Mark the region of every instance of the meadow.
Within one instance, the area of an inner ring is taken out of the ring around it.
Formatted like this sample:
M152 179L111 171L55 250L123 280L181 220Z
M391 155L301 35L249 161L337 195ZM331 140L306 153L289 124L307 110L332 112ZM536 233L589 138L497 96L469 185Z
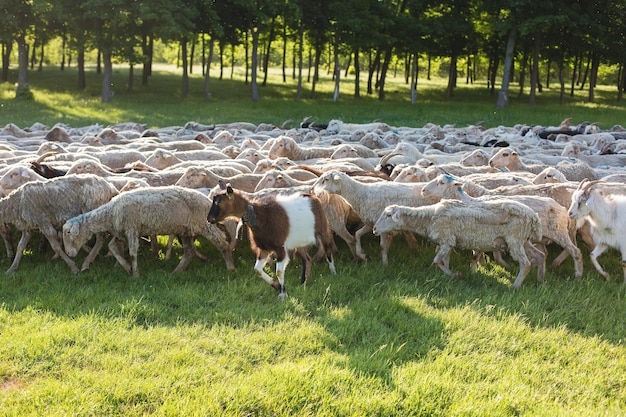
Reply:
M505 269L491 262L469 274L470 254L459 250L452 255L452 267L467 272L463 279L447 277L430 265L436 248L422 239L414 249L396 237L388 266L381 265L378 240L372 235L363 240L369 261L355 264L344 242L338 239L337 276L331 276L325 263L314 264L308 285L299 286L299 263L295 261L287 268L287 299L279 303L276 292L253 274L254 260L246 241L239 242L235 253L236 271L228 272L216 249L200 238L197 248L211 259L206 263L196 258L185 273L170 274L179 260L152 254L147 244L141 247L139 279L130 278L110 257L100 256L88 271L73 275L61 260L54 260L33 241L16 274L0 278L0 416L604 416L626 415L626 294L619 253L613 249L599 259L613 277L608 283L594 271L582 242L586 273L575 280L571 258L558 268L549 270L547 282L539 284L533 271L518 291L511 288L517 268ZM383 103L372 97L352 98L350 80L344 81L339 102L332 102L332 85L328 79L318 86L318 98L294 100L295 87L274 81L261 89L261 101L253 103L242 80L212 80L212 99L203 100L201 75L192 75L189 98L180 99L180 75L158 70L145 88L135 83L135 91L126 93L124 68L115 70L116 94L111 104L100 104L98 75L90 71L87 91L74 92L75 73L51 67L29 75L35 101L15 102L13 84L0 84L0 127L10 122L24 128L36 122L77 126L134 121L153 127L182 126L189 120L207 124L240 121L278 124L312 115L322 123L334 118L349 122L383 121L395 126L421 126L428 122L461 126L482 121L487 126L526 124L557 125L564 117L598 122L606 128L624 121L624 104L616 102L614 87L598 86L597 104L588 104L583 90L561 107L554 89L544 89L535 107L528 106L525 99L512 98L510 108L498 111L484 84L459 85L452 100L444 101L444 80L419 81L417 103L410 105L406 86L395 78ZM0 269L6 270L11 262L2 255ZM559 252L553 247L549 259Z

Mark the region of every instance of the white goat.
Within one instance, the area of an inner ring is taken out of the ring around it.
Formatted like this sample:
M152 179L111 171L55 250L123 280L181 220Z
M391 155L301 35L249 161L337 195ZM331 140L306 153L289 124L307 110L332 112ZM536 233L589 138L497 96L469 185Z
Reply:
M609 275L598 262L597 258L611 247L616 248L621 252L624 283L626 283L626 236L622 235L626 221L626 185L617 183L608 183L601 181L582 181L572 196L568 215L574 219L587 219L590 226L590 230L595 246L590 254L590 258L595 268L605 279L609 279Z

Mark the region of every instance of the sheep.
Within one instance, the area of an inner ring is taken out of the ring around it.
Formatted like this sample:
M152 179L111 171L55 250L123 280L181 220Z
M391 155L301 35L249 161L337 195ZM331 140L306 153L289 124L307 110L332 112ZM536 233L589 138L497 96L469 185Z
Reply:
M271 159L275 159L279 157L286 157L294 161L305 161L310 159L323 158L329 158L336 149L327 146L323 147L302 147L293 139L286 136L281 136L275 139L268 152L268 157Z
M319 178L314 185L313 189L315 193L324 191L341 195L352 207L363 222L363 226L355 232L356 246L357 253L362 260L367 258L362 249L361 238L364 234L370 231L380 214L386 206L392 203L415 206L419 206L436 202L436 199L425 198L421 196L421 188L424 183L400 183L385 181L366 183L360 182L345 173L337 171L328 171ZM383 264L388 264L388 250L392 240L385 234L381 239L381 255Z
M17 270L23 253L30 239L32 230L38 229L47 239L55 253L65 261L74 274L80 272L73 260L64 253L58 240L58 232L67 220L79 214L87 212L105 203L118 194L118 190L105 180L95 175L70 175L45 181L28 182L4 198L0 199L0 217L6 223L15 225L16 229L22 232L12 264L6 273L11 274ZM82 265L82 270L87 269L102 244L100 235L94 247Z
M569 182L565 176L562 172L557 169L553 167L548 167L538 173L531 183L535 184L558 183L562 183Z
M183 271L195 255L193 235L202 235L216 246L221 253L228 270L235 270L227 236L221 229L207 222L207 216L212 202L203 194L197 191L175 186L158 187L140 188L119 194L108 202L90 211L68 219L63 225L63 243L68 256L75 257L78 251L94 234L108 232L112 234L113 238L108 245L110 251L121 266L133 277L139 277L137 257L140 235L177 235L182 243L184 254L173 273ZM127 240L130 259L130 263L126 260L119 247L118 241Z
M284 280L286 267L290 258L288 252L292 250L302 259L301 283L305 284L310 273L311 261L305 247L315 244L323 248L332 274L336 274L332 251L332 239L326 217L319 199L311 194L295 193L285 196L278 195L264 199L251 199L241 192L221 182L222 191L213 196L213 203L207 216L209 223L216 223L230 217L238 218L247 225L251 247L256 257L255 270L258 275L279 292L279 299L283 300L286 295ZM263 269L272 253L277 257L276 270L277 283Z
M144 163L149 166L153 167L160 170L164 169L185 161L210 160L223 160L228 158L226 155L218 151L205 150L185 151L180 151L175 153L171 151L163 149L155 149L150 156L145 159Z
M533 264L540 264L545 261L545 255L533 246L531 242L540 240L542 233L540 219L530 208L518 202L504 200L463 202L456 200L443 200L430 206L414 207L393 204L385 208L373 226L374 235L380 235L399 230L414 232L431 240L439 247L433 261L445 274L452 276L461 276L458 272L453 271L449 266L450 252L455 248L483 251L506 250L519 265L519 272L512 286L519 289ZM529 261L529 254L533 262Z
M576 224L568 218L566 209L551 198L537 196L519 195L513 195L505 197L493 196L487 196L477 197L483 200L499 199L504 198L525 204L538 214L542 225L543 236L540 249L545 249L543 245L553 241L563 248L566 254L571 255L574 261L575 271L575 277L580 278L583 272L583 264L581 252L575 244ZM429 197L436 197L446 199L455 199L463 201L472 201L476 199L463 191L463 183L449 175L443 175L431 181L422 188L422 195ZM557 267L566 255L556 258L551 267ZM541 272L539 281L543 280Z
M176 185L188 188L212 188L216 186L220 180L229 182L236 188L249 192L253 192L259 181L263 178L263 174L239 174L229 177L223 177L217 174L209 168L197 166L188 167L176 183Z
M371 149L363 145L357 144L344 144L338 146L334 148L334 152L330 155L330 159L357 158L379 158L378 154Z
M482 166L487 165L490 158L490 155L482 149L477 149L473 151L463 155L460 161L461 165L466 166Z
M400 170L393 180L393 181L398 182L405 182L403 183L412 182L426 182L429 180L428 176L425 171L421 168L415 165L411 165L405 167Z
M527 165L521 160L518 152L507 148L503 148L490 158L489 165L494 168L506 168L510 171L527 171L538 174L548 166L544 164L539 164ZM590 178L597 179L598 176L591 166L583 161L579 161L576 163L568 164L558 163L555 167L565 175L568 180L573 181L580 181L585 178Z
M24 184L31 181L45 181L46 179L27 166L18 166L20 165L11 167L8 171L7 170L0 179L0 187L3 191L5 195L7 195Z
M72 164L66 175L74 174L89 173L103 177L108 180L117 185L121 188L130 179L143 179L151 186L158 186L173 185L183 176L183 171L176 171L172 170L155 172L137 171L131 170L125 174L118 174L111 171L97 161L98 160L85 159L79 159Z
M611 277L598 262L597 258L611 247L616 248L621 252L624 281L626 285L626 240L622 234L626 220L624 208L626 204L626 186L618 183L608 183L601 181L591 181L583 180L572 195L571 202L568 212L569 217L573 219L584 219L588 220L595 247L590 253L590 258L597 271L607 280Z

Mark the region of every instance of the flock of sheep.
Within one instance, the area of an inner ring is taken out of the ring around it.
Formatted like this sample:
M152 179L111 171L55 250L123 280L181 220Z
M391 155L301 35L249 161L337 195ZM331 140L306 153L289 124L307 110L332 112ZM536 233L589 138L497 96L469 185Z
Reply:
M563 250L551 263L555 268L571 256L576 278L583 275L583 258L577 243L578 237L589 249L592 263L601 276L610 277L596 259L610 247L621 250L623 272L626 283L626 237L623 233L626 198L626 131L620 125L604 131L592 123L572 124L568 118L558 126L460 127L429 124L422 127L393 127L384 123L350 124L335 119L326 125L303 124L293 128L266 124L238 123L206 125L195 123L156 129L135 123L77 128L59 124L51 128L38 123L26 129L10 123L0 130L0 184L4 197L0 199L0 230L11 265L6 274L15 273L33 232L40 232L73 273L88 269L105 244L117 263L133 276L139 276L137 257L142 238L149 238L154 251L159 251L156 235L169 235L166 257L170 257L173 239L179 239L184 253L174 272L183 271L194 257L206 258L195 245L195 239L201 235L219 250L228 270L234 270L233 253L243 228L247 229L257 260L254 271L285 297L284 272L291 255L303 260L302 283L308 276L311 260L305 248L317 244L316 260L325 257L333 274L334 235L346 242L355 261L367 260L360 241L367 232L380 236L381 260L386 265L392 238L402 236L410 245L419 234L439 247L433 262L448 275L461 275L449 267L452 248L474 250L473 268L484 259L485 252L492 253L493 259L505 266L504 252L520 265L513 287L518 288L534 265L540 281L545 280L547 245L556 244ZM276 257L276 282L263 268L272 255ZM72 260L82 249L88 252L80 268ZM21 233L17 247L12 237Z

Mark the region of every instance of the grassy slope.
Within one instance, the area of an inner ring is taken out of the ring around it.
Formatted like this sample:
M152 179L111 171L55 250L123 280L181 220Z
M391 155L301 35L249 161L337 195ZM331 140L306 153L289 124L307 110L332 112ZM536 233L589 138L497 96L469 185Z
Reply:
M412 250L400 239L394 242L388 267L381 266L377 239L368 235L365 244L371 261L355 265L341 241L337 277L330 276L324 264L315 265L309 285L298 287L299 265L294 261L287 270L288 300L279 304L274 291L252 274L253 257L242 241L236 253L237 271L228 273L215 250L201 241L200 250L211 255L209 264L195 259L187 272L172 276L177 260L155 259L145 245L140 260L141 279L132 280L107 257L98 258L90 270L74 277L62 262L37 253L35 241L17 273L0 281L0 415L238 415L626 415L625 287L621 282L619 254L612 250L600 260L615 278L605 283L586 260L584 278L574 281L571 260L549 274L548 282L539 286L532 273L518 292L510 289L516 267L507 270L491 264L462 280L447 278L430 265L435 250L427 241ZM112 106L99 105L96 85L82 99L71 92L72 79L66 80L68 92L62 95L47 93L37 85L37 76L48 76L46 72L30 76L38 102L27 104L8 101L12 88L2 84L0 124L12 122L25 127L38 120L51 124L61 120L73 126L96 122L142 121L152 126L181 125L190 120L209 123L242 120L276 123L314 113L322 120L367 121L376 117L395 125L421 125L427 122L468 124L480 119L510 125L515 114L499 115L488 102L472 104L460 88L453 103L423 100L416 106L346 98L340 103L266 99L255 105L237 85L221 89L227 82L214 81L214 98L209 104L198 98L177 100L177 80L165 80L172 91L151 95L118 93ZM576 120L605 120L617 124L620 109L608 104L599 111L583 104L563 107L547 104L537 110L515 103L521 122L548 124L570 115ZM454 253L451 264L467 271L468 253ZM201 82L195 79L192 95L201 95ZM9 268L9 260L1 259L0 268ZM230 90L228 99L216 97ZM482 94L467 90L472 98Z

